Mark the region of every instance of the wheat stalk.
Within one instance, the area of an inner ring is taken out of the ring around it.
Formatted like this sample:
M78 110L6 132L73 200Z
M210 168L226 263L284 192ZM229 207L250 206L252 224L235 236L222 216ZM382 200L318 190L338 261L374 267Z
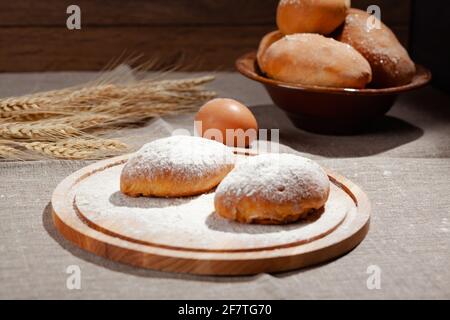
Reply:
M22 157L20 157L20 151L12 147L5 145L1 145L0 143L0 158L7 159L22 159Z
M126 144L117 140L111 139L98 139L90 140L72 139L67 140L59 142L60 143L56 143L62 147L77 149L100 150L107 150L114 151L125 150L128 148Z
M0 117L9 121L32 121L59 115L72 114L79 112L89 111L98 106L110 104L120 110L120 106L127 106L141 104L146 104L150 107L154 104L173 104L171 105L166 105L166 109L176 109L183 106L184 104L204 102L216 96L215 92L207 91L194 91L178 92L159 90L154 90L154 88L136 87L114 88L109 86L108 90L112 92L108 95L93 95L75 99L70 95L59 100L39 98L10 98L6 100L0 101Z
M160 87L174 90L179 89L179 90L188 89L194 87L201 86L214 80L214 76L205 76L193 79L170 80L143 80L141 85L153 85L157 87Z
M0 136L1 138L17 140L23 139L36 140L41 140L43 139L51 141L75 136L82 135L80 131L73 128L69 126L59 124L51 126L45 125L39 123L33 124L10 123L12 124L4 124L0 125Z
M29 112L35 112L40 110L38 103L42 101L35 101L38 99L32 98L27 97L22 99L12 98L6 99L0 101L0 118L10 118L20 113L25 114Z
M122 142L115 140L100 139L96 140L84 140L72 139L67 141L55 142L34 142L21 144L27 150L47 157L61 159L70 159L74 160L89 159L98 159L113 155L119 154L128 149L127 146Z
M40 96L28 96L8 98L0 100L0 119L1 123L10 122L34 121L66 113L63 111L58 111L54 105L57 101L49 97L45 97L38 95Z
M127 124L136 124L153 117L194 111L203 103L215 97L214 92L204 90L202 86L215 78L209 76L190 79L172 80L147 79L124 84L111 83L115 77L105 78L83 87L75 87L32 94L20 97L0 99L0 158L9 159L17 159L19 154L22 159L34 159L38 156L42 157L64 159L97 159L127 151L127 146L119 141L98 138L112 128L120 128Z
M42 102L42 98L28 96L17 98L8 98L0 100L0 113L2 114L10 112L21 111L34 110L38 110L39 106Z

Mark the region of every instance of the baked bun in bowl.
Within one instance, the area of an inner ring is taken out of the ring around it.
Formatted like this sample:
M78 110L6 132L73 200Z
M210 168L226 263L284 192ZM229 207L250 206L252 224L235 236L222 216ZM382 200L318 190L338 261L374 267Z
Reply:
M370 66L366 59L357 51L349 45L318 34L310 34L304 33L298 34L288 35L270 45L263 53L260 60L262 69L270 78L288 83L328 87L345 88L364 88L371 80L372 75Z
M354 134L363 131L374 120L382 116L390 110L399 94L418 89L428 84L431 80L431 72L423 67L416 64L416 72L409 84L400 86L381 89L371 88L358 89L352 88L337 88L313 85L294 84L269 78L265 73L261 71L256 60L256 52L251 52L237 59L236 67L239 72L248 78L264 85L275 105L283 109L294 124L298 127L308 131L326 134Z
M262 59L267 49L274 43L279 40L283 38L285 36L278 30L276 30L265 35L260 42L257 54L257 60L260 67L263 71L265 70Z
M330 191L330 182L328 176L318 164L308 159L291 154L264 154L249 158L237 163L236 168L225 177L216 190L214 202L216 213L224 218L243 223L270 224L281 224L292 223L323 207L327 201Z
M306 33L317 33L327 35L331 33L336 29L344 22L347 11L350 6L350 0L280 0L277 10L277 24L279 29L283 34Z
M401 44L394 33L384 24L378 20L373 25L370 21L371 15L363 11L356 9L350 9L343 25L336 36L337 40L350 45L360 52L367 60L371 66L373 74L372 87L383 88L400 86L405 85L410 83L416 73L416 68L407 51ZM378 19L373 16L372 19ZM368 20L371 24L368 26Z

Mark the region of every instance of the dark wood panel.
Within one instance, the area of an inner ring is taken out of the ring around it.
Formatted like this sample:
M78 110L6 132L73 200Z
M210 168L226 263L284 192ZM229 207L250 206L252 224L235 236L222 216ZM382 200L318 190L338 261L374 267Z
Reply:
M450 20L448 16L450 9L450 2L446 1L436 2L432 7L428 1L422 0L416 0L414 3L413 15L414 19L413 30L413 36L411 40L412 54L413 58L418 62L430 68L433 73L433 84L449 93L450 93L450 84L448 79L450 72L450 44L447 39L450 32Z
M47 27L43 28L0 28L0 71L37 71L60 70L98 70L103 68L107 63L120 57L143 54L143 59L157 59L162 66L172 65L178 61L182 62L184 66L197 70L233 69L235 59L240 55L257 47L260 38L273 28L265 26L227 27L219 26L215 27L121 27L99 28L88 28L77 31L69 31L64 28Z
M65 26L67 17L66 8L71 4L77 4L81 9L83 26L102 25L181 25L197 25L201 24L228 25L238 24L242 25L275 24L275 14L278 0L125 0L79 0L75 1L67 0L47 0L43 1L31 0L2 1L0 3L0 26Z
M67 18L66 9L69 5L75 3L80 6L82 13L82 22L84 26L101 25L158 25L175 24L179 25L220 24L228 25L239 24L249 25L254 24L274 24L276 8L278 0L146 0L130 0L126 1L120 0L79 0L75 2L70 0L48 0L44 1L28 0L0 1L0 26L64 26ZM353 0L352 6L365 10L371 4L379 5L382 11L382 19L389 25L404 26L409 24L411 7L410 0Z
M410 28L405 26L406 27L400 26L402 27L393 27L392 29L393 31L397 36L399 40L405 48L408 48L409 46Z
M364 10L365 10L371 5L378 5L381 10L381 18L383 22L389 26L398 27L409 27L410 23L411 15L411 0L352 0L352 7L358 8Z
M256 49L260 37L266 32L275 29L275 14L278 0L108 0L81 0L74 2L67 0L18 0L16 1L0 1L0 71L94 70L101 69L110 61L124 55L141 54L147 59L158 57L163 65L173 64L177 57L185 56L184 64L189 65L197 70L220 69L233 69L235 58L241 53ZM365 9L372 3L381 6L383 21L394 29L403 44L407 44L409 34L410 0L353 0L353 6ZM65 28L67 5L77 3L82 8L82 31L70 31Z
M85 70L100 70L108 63L121 57L142 55L141 61L156 59L160 62L159 66L170 66L178 62L193 70L233 70L235 60L239 55L257 48L260 38L266 33L272 30L272 26L264 26L228 27L219 26L215 27L133 27L87 28L77 31L69 31L64 28L47 27L43 28L0 28L0 72L11 71ZM401 39L406 39L408 33L406 29L394 29Z

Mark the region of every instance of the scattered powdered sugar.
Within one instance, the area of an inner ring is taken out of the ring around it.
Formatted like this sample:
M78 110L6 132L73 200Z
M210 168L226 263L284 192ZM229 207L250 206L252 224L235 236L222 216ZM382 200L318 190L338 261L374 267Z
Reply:
M313 238L318 238L340 225L347 215L355 206L352 200L339 188L332 185L330 197L326 204L324 213L314 221L301 221L297 223L283 226L247 225L227 220L217 215L214 211L214 192L195 197L183 198L132 198L120 193L120 175L123 165L111 167L96 173L82 181L75 190L75 204L84 218L108 231L128 238L164 246L205 250L232 250L253 249L280 246L303 241ZM260 177L256 177L255 171L252 178L263 182Z
M300 0L280 0L279 5L282 6L292 5L297 6L301 4L303 2Z
M128 161L123 171L131 177L145 175L150 178L156 174L160 174L169 171L174 172L181 177L191 178L195 178L207 176L212 172L216 172L224 167L234 163L235 157L230 148L218 142L198 137L188 136L173 136L166 138L154 141L145 145L133 156Z
M232 207L244 197L250 197L255 194L272 202L279 203L312 197L319 198L330 189L330 182L327 175L319 165L313 161L293 154L264 154L258 156L249 158L245 161L238 162L236 166L225 178L217 188L216 193L230 200L225 202L226 206Z

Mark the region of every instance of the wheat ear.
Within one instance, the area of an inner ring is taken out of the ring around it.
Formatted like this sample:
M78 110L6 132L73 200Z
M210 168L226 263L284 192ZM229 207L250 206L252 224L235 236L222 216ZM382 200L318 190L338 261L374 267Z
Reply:
M6 124L0 124L0 138L13 139L43 140L47 140L52 141L60 139L82 135L82 133L78 130L69 126L61 124L52 125L48 125L44 123L26 124L28 123L10 123Z
M7 159L22 159L21 155L20 157L21 152L18 150L12 147L5 145L0 145L0 158Z
M23 147L29 151L51 158L76 160L99 159L118 154L127 149L127 146L121 142L116 140L112 140L100 139L91 141L89 140L78 140L75 139L71 140L51 143L47 142L35 142L22 144Z

